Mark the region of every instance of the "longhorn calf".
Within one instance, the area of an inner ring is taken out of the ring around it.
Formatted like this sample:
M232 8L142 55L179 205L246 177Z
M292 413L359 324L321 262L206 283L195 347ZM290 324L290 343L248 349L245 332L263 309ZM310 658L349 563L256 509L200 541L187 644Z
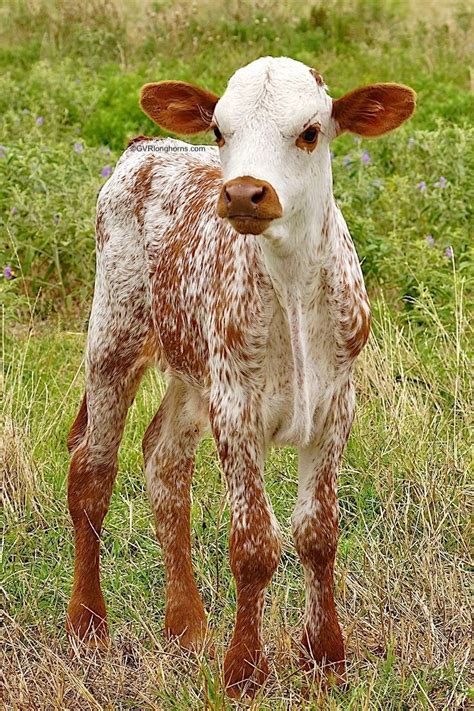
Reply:
M231 507L230 560L237 587L237 613L233 637L225 661L225 684L232 695L259 685L267 673L261 633L264 592L280 559L280 534L262 479L268 445L294 445L299 451L298 497L292 519L294 542L306 574L306 606L302 643L302 665L325 664L337 681L343 678L345 653L333 598L333 574L338 534L337 472L352 423L354 407L353 366L369 335L370 311L359 262L345 222L334 200L329 142L344 130L365 136L378 136L400 125L414 110L414 91L394 83L362 87L333 102L318 72L287 58L261 58L235 73L222 98L183 82L150 83L142 89L141 106L161 127L182 135L213 129L218 146L197 148L173 139L136 139L125 152L99 195L97 211L97 272L86 354L86 394L68 440L72 454L67 497L75 531L75 574L68 614L68 630L82 638L107 639L106 612L99 579L99 536L117 471L117 454L128 410L146 367L155 364L167 374L168 388L143 442L147 485L166 566L167 595L165 629L187 649L200 645L206 632L206 616L191 564L190 493L196 447L206 427L210 426L226 477Z

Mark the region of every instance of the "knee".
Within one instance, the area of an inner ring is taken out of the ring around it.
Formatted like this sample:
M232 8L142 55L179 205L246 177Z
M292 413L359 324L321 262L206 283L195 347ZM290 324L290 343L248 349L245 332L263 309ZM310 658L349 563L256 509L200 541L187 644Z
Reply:
M74 450L69 470L67 495L69 512L74 523L81 521L85 517L94 520L106 511L116 471L116 462L96 461L85 437L82 442Z
M166 448L159 448L154 450L145 465L145 473L147 493L154 513L156 533L160 541L168 539L170 535L180 535L178 520L182 521L184 517L188 518L190 514L191 500L190 489L194 466L194 459L176 456L176 452L171 452Z
M292 518L292 526L294 543L303 566L316 572L323 570L333 564L336 552L338 539L338 532L337 513L320 511L320 515L314 512L302 512L296 509Z
M281 553L281 539L277 527L262 527L253 531L234 529L231 536L230 557L231 569L236 580L240 585L262 587L266 586L269 582L278 565Z

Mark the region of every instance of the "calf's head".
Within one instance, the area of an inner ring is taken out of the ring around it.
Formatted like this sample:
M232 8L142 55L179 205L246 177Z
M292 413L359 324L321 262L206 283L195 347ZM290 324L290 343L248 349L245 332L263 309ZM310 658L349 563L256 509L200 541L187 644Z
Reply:
M397 127L412 115L415 105L415 93L408 87L396 84L375 84L357 89L334 101L329 96L321 76L313 69L292 59L267 57L256 60L235 73L221 97L187 83L167 81L144 85L141 95L141 105L146 114L162 127L178 134L191 134L212 129L219 147L224 182L217 204L218 215L228 220L239 233L263 234L272 225L282 225L310 205L316 192L325 197L331 189L330 140L346 130L362 136L379 136Z

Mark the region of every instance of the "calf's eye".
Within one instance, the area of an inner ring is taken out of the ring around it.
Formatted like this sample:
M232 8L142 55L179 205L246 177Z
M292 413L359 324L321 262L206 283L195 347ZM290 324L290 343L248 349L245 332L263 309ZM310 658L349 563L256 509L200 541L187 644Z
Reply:
M296 144L298 147L310 152L316 147L318 141L319 131L319 126L308 126L298 137L296 141Z
M221 132L217 126L213 126L213 130L216 142L219 147L223 146L225 142Z
M311 143L315 141L317 137L317 129L313 127L312 127L303 132L302 137L304 141Z

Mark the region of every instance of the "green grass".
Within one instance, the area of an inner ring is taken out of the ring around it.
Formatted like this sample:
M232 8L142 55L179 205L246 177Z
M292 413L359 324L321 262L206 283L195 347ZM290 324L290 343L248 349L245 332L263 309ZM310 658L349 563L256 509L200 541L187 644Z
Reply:
M289 520L296 494L296 453L275 449L267 463L266 484L285 537L282 560L268 593L265 628L272 674L252 708L404 709L468 708L470 634L468 605L470 442L472 331L467 321L472 311L473 100L469 84L469 46L474 20L467 4L432 5L391 0L347 0L304 7L294 2L238 2L224 9L205 2L192 9L183 4L38 0L34 3L10 2L1 7L0 78L0 267L11 266L15 279L0 278L2 313L1 443L4 621L0 687L6 709L142 709L235 708L237 704L224 699L220 671L235 609L235 591L228 563L227 543L229 516L221 472L212 440L205 440L199 449L193 492L194 562L213 629L217 658L183 657L163 640L164 583L161 553L155 539L142 471L141 438L159 404L164 386L159 374L149 373L131 410L120 458L120 470L103 536L102 576L113 638L112 652L104 657L70 655L63 621L72 580L72 532L64 498L68 463L65 440L83 391L82 355L94 276L93 211L104 165L114 165L129 136L160 132L138 110L137 95L143 82L168 78L187 79L221 93L234 69L262 54L286 54L319 68L335 96L362 83L387 80L408 83L419 92L415 119L391 136L359 143L347 135L334 142L334 190L356 242L374 309L374 331L357 369L358 411L339 482L341 534L337 563L336 601L349 646L349 687L324 693L299 674L293 644L300 632L303 603L303 577L291 540ZM361 162L362 151L370 152L370 165Z

